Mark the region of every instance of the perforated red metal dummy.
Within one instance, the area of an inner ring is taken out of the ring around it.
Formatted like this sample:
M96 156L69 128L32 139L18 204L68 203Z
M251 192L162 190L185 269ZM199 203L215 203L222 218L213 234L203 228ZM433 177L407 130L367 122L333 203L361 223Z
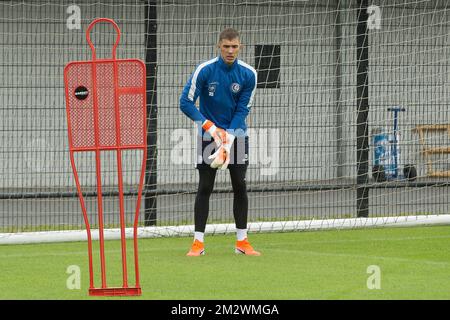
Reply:
M86 30L86 39L92 51L92 61L77 61L68 63L64 70L64 74L70 158L78 194L87 232L90 281L89 294L97 296L140 295L141 291L139 279L137 231L140 205L145 172L146 154L146 75L145 64L139 59L116 59L116 49L120 40L120 30L118 26L112 19L100 18L93 21ZM103 213L101 163L100 152L108 151L116 152L117 163L120 218L120 228L122 255L122 268L123 280L122 287L107 287L106 266L104 246L104 222ZM122 151L133 149L142 150L142 158L136 207L133 227L135 279L135 286L130 286L128 282L124 200L122 166ZM80 152L94 152L95 156L98 214L101 278L101 287L95 287L94 282L92 243L91 230L79 177L75 163L74 154ZM105 22L112 24L117 34L116 40L112 50L112 59L97 59L95 48L90 38L90 32L96 23Z

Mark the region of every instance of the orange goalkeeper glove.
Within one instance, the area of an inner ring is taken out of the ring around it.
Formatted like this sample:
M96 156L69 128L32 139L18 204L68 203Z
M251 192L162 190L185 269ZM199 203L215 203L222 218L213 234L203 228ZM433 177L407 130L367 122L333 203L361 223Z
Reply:
M219 168L222 170L228 169L227 168L230 161L231 147L235 138L235 136L226 132L225 133L225 138L222 144L218 149L213 155L209 156L209 159L214 159L210 165L213 168Z
M215 142L217 147L219 147L224 141L226 136L226 132L224 129L218 128L217 128L213 122L209 120L205 120L203 124L202 123L202 128L211 135Z

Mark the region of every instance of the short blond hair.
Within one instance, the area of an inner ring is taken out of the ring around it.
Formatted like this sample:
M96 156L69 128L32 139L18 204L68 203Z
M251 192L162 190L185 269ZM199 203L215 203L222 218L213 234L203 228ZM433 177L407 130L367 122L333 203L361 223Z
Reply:
M232 28L227 28L222 31L219 36L219 42L225 39L228 40L232 40L237 38L240 39L240 35L238 31L236 29Z

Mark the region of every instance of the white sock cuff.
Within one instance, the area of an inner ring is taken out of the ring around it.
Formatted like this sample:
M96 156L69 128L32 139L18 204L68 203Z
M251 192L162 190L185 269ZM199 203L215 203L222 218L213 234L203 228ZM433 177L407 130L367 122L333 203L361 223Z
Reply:
M201 242L204 242L204 234L203 232L199 232L195 231L194 234L194 240L197 240Z
M236 227L236 232L237 240L240 241L245 240L243 239L247 238L247 229L237 229Z

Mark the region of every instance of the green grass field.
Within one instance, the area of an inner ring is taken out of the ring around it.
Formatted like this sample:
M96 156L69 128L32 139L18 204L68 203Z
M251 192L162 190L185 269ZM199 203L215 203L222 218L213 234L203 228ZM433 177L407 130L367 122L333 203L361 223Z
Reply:
M192 238L171 238L143 239L139 241L141 282L144 295L130 299L219 299L419 299L450 299L450 226L351 230L254 234L250 234L250 239L255 248L263 253L261 257L235 255L233 249L234 235L206 237L206 255L198 258L185 257ZM86 243L67 243L0 246L0 299L94 299L87 295L89 281ZM121 284L119 241L109 241L106 248L108 268L108 281L110 285ZM78 265L81 270L81 289L68 289L66 283L69 275L66 271L69 265ZM367 283L372 274L368 272L368 266L377 265L380 271L380 289L369 289Z

